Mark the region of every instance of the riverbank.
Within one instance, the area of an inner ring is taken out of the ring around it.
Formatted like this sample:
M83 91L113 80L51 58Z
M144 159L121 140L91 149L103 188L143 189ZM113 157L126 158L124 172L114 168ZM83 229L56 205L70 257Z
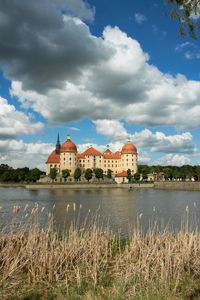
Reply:
M79 229L72 227L63 235L59 235L55 232L50 217L47 229L40 229L32 219L28 230L22 226L16 231L10 230L7 234L0 232L0 254L1 258L0 267L0 279L1 299L13 300L34 299L70 299L117 299L121 300L128 299L170 299L197 299L200 294L199 274L200 264L200 232L189 232L187 224L183 230L175 234L166 231L162 232L157 232L154 227L144 236L138 228L131 233L127 239L123 239L108 230L100 230L95 223L87 229L83 228Z
M157 181L159 182L149 183L134 183L128 184L106 183L45 183L47 184L41 183L34 183L30 184L22 183L0 183L0 187L11 187L15 188L19 187L23 187L30 190L47 189L77 189L75 190L82 189L114 189L118 188L123 189L130 189L147 188L151 188L167 190L175 190L196 191L200 191L200 182L187 182L161 181Z
M29 184L24 186L28 189L107 189L112 188L110 189L117 188L131 189L140 188L153 188L154 186L154 184L143 183L133 184L123 184L109 183L105 184L101 183L77 183L69 184L71 183L56 184L58 183L54 184L50 183L52 184Z
M194 191L200 191L200 182L190 182L186 181L182 182L170 181L160 181L158 182L154 182L154 188L156 189L173 190L177 190Z

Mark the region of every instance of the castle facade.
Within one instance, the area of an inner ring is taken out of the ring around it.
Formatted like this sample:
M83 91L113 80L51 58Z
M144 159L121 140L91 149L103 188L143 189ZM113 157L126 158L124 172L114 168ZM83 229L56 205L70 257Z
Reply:
M127 170L130 169L133 176L137 171L137 149L134 144L131 143L130 140L124 144L121 150L113 153L109 148L109 145L104 152L100 152L91 146L86 150L82 153L78 153L76 144L70 140L70 136L68 136L66 141L62 144L60 143L59 134L55 148L49 156L46 162L46 174L49 175L51 168L56 168L58 175L62 175L62 171L66 169L70 170L70 175L73 175L76 168L79 167L83 173L88 168L92 169L99 168L103 169L104 174L107 174L108 169L112 170L113 175L118 176L121 174L126 174Z

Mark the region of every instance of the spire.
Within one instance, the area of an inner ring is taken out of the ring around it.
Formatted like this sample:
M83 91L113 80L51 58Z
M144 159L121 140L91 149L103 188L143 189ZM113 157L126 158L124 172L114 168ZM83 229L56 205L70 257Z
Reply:
M59 134L58 132L57 139L57 144L60 144L60 141Z
M67 133L67 140L71 140L71 137L69 133Z
M60 154L61 145L60 142L59 133L58 133L57 137L56 150L55 148L56 154Z
M131 142L131 138L132 137L128 136L127 141L128 144L132 143Z

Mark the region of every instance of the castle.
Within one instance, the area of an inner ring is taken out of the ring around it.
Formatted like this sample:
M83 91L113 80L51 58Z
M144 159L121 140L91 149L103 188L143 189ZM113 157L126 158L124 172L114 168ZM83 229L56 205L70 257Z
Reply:
M60 140L58 135L56 146L55 148L49 156L46 163L46 174L49 175L51 168L56 168L58 175L62 175L62 171L66 169L70 170L70 175L73 175L76 168L79 167L83 173L88 168L92 169L99 168L103 169L104 174L106 175L109 168L111 170L113 175L120 177L120 174L125 177L129 168L133 176L137 171L137 147L128 140L123 146L121 150L114 153L109 149L109 145L103 153L97 150L91 146L86 150L82 153L78 153L76 144L72 142L69 134L66 141L61 145Z

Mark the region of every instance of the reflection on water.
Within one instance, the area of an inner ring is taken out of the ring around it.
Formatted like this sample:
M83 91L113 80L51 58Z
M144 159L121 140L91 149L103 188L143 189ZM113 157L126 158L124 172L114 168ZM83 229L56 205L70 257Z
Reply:
M175 230L180 228L184 213L188 210L190 216L196 215L196 223L199 224L200 210L200 192L171 191L148 189L136 189L132 190L124 189L66 190L67 189L49 190L45 189L31 191L23 188L0 188L0 226L7 226L11 221L13 214L11 209L15 206L21 206L20 212L16 215L15 223L23 216L23 222L26 222L25 215L30 214L33 207L38 205L39 210L44 210L41 222L43 226L47 221L47 213L53 209L53 213L55 225L60 229L69 228L72 222L81 226L87 221L89 222L95 218L98 218L99 222L103 227L109 225L111 230L125 234L129 232L130 228L134 228L139 217L141 226L146 230L151 222L157 221L159 225L164 224L164 226L168 224ZM27 203L28 205L27 211L23 211Z

